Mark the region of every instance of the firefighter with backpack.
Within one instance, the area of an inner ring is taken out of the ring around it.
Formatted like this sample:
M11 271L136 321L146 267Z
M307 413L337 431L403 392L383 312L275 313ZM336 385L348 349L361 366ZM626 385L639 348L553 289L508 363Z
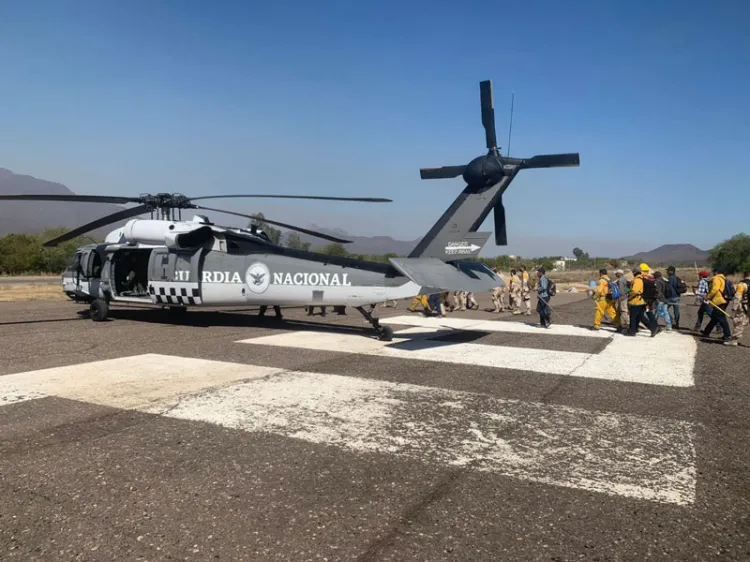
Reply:
M596 304L594 319L593 330L600 330L602 318L605 314L609 316L613 325L619 329L619 312L616 306L617 301L620 297L618 285L610 280L606 269L599 269L600 278L596 288L593 294L593 298Z
M723 340L726 345L733 345L728 321L726 309L728 305L735 297L735 289L731 282L725 277L723 268L719 266L713 269L713 276L709 292L703 299L712 307L711 318L706 328L702 330L701 334L705 337L710 337L711 332L717 324L721 327L723 334Z
M747 271L743 273L743 279L736 285L734 299L730 302L731 317L733 328L733 332L730 342L724 342L728 345L737 346L740 338L741 338L745 328L750 322L749 318L750 314L748 307L748 293L750 289L750 272Z

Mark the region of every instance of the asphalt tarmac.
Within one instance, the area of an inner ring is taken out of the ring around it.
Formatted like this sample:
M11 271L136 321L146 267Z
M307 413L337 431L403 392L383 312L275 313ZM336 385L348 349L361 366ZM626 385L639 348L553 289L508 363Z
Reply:
M740 347L726 347L683 331L626 339L608 328L592 333L593 304L579 295L560 294L555 300L552 329L536 327L537 317L475 311L453 312L443 319L406 313L407 303L377 310L397 331L392 343L376 341L357 311L308 317L299 309L284 311L285 320L257 319L255 311L190 311L180 320L149 309L113 309L110 320L97 324L86 318L84 305L66 301L0 304L0 554L0 560L109 561L151 560L334 561L669 561L750 560L750 380L748 335ZM684 297L681 327L692 328L697 309Z

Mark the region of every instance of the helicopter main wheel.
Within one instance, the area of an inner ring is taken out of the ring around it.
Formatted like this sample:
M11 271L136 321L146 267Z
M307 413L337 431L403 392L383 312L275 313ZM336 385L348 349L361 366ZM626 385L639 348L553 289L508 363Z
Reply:
M96 299L91 302L90 307L90 316L92 320L96 322L100 322L106 319L108 315L109 309L108 303L103 299Z

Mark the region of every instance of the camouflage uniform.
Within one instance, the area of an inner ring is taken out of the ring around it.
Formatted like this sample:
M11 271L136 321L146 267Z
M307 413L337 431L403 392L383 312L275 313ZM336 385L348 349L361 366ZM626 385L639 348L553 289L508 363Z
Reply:
M530 303L531 297L531 292L529 280L529 276L528 272L524 268L521 275L522 280L521 283L521 298L524 305L526 309L525 314L527 315L531 315L531 307ZM519 302L519 311L521 307Z
M511 309L514 314L522 314L521 309L522 292L521 281L516 273L512 272L510 280L510 291Z
M494 273L502 280L502 284L491 291L491 296L494 307L495 307L494 312L498 313L502 312L506 309L505 302L505 296L508 292L508 286L505 277L495 269L493 269Z
M449 311L449 312L453 312L457 307L457 302L455 296L449 292L441 293L441 299L443 307Z
M747 294L748 288L748 281L744 280L737 284L735 297L730 304L731 318L733 326L732 341L737 343L744 333L745 326L750 322L748 318L749 313L748 308Z

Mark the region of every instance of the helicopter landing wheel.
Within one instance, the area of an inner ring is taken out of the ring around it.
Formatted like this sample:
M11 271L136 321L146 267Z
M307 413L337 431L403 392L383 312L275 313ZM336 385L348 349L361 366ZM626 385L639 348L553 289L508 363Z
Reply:
M381 326L378 318L372 316L371 312L366 310L361 306L356 308L374 328L378 334L378 338L382 341L391 341L393 336L393 330L391 326Z
M378 336L381 341L391 341L393 336L393 328L387 325L385 326L381 326L378 333Z
M105 320L108 315L109 309L108 303L102 299L96 299L91 302L90 307L90 316L93 321L98 322Z

